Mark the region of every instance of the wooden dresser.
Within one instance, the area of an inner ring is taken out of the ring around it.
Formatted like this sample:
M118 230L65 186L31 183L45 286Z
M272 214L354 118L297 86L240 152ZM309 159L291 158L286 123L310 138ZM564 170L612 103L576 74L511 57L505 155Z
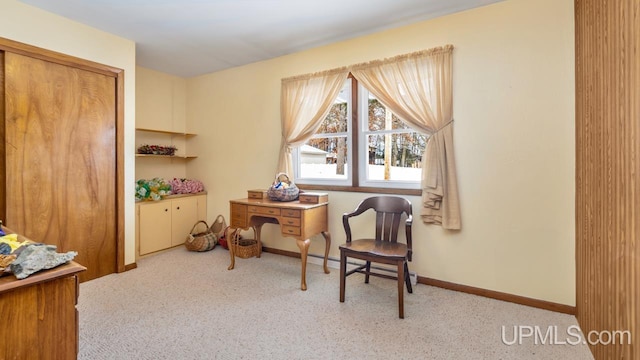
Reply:
M76 359L78 351L78 313L76 308L78 296L78 273L85 271L85 267L72 261L58 267L33 274L25 279L18 280L11 274L0 277L0 337L2 345L0 349L0 359Z

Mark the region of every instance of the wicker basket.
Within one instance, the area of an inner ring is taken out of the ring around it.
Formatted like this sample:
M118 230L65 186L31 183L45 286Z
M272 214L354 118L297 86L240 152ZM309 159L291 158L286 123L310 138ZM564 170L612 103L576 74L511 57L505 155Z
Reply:
M258 257L260 254L260 247L256 239L245 239L240 236L240 229L235 229L228 227L225 236L226 237L228 246L230 251L232 251L234 256L245 259L253 257ZM255 228L254 231L255 234Z
M185 241L185 246L188 250L193 251L202 252L212 250L216 245L218 240L218 236L211 230L205 221L198 221L193 227L190 233L187 237ZM204 232L194 233L196 227L202 222L206 228Z
M290 180L287 174L283 173L277 174L273 183L269 189L268 188L267 195L270 200L279 201L293 201L298 199L299 195L299 190L297 186Z
M224 216L220 214L217 217L209 228L218 238L219 239L225 236L225 230L227 227L226 222Z

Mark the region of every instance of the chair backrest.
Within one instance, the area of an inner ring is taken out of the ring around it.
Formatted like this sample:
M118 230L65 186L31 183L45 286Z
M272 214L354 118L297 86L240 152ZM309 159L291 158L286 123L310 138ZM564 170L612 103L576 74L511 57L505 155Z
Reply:
M406 226L406 237L408 249L411 249L412 241L411 237L412 209L411 203L407 199L396 196L377 196L364 199L353 212L348 214L344 214L343 221L347 237L347 242L351 242L351 233L347 218L359 215L372 208L376 213L376 241L382 241L397 242L397 237L401 218L403 213L407 215Z

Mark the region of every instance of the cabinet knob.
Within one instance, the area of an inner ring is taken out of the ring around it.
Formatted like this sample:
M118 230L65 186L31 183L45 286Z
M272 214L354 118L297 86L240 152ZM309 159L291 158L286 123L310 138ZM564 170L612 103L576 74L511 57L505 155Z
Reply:
M165 208L165 212L167 212L169 210Z
M179 210L181 208L179 206L175 209Z

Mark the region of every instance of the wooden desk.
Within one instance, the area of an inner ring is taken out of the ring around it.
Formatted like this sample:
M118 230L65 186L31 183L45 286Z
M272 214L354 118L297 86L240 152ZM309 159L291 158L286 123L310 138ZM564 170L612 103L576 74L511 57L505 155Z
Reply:
M301 254L301 287L303 291L307 289L306 280L306 271L307 255L311 237L321 233L325 240L324 273L329 273L327 263L331 240L328 230L328 202L324 201L316 204L308 203L303 203L299 201L287 202L272 201L268 199L258 199L246 198L230 201L231 213L230 227L246 229L253 227L256 233L256 239L261 252L261 227L266 223L280 224L281 235L295 238ZM231 251L231 264L229 269L233 269L236 260Z

